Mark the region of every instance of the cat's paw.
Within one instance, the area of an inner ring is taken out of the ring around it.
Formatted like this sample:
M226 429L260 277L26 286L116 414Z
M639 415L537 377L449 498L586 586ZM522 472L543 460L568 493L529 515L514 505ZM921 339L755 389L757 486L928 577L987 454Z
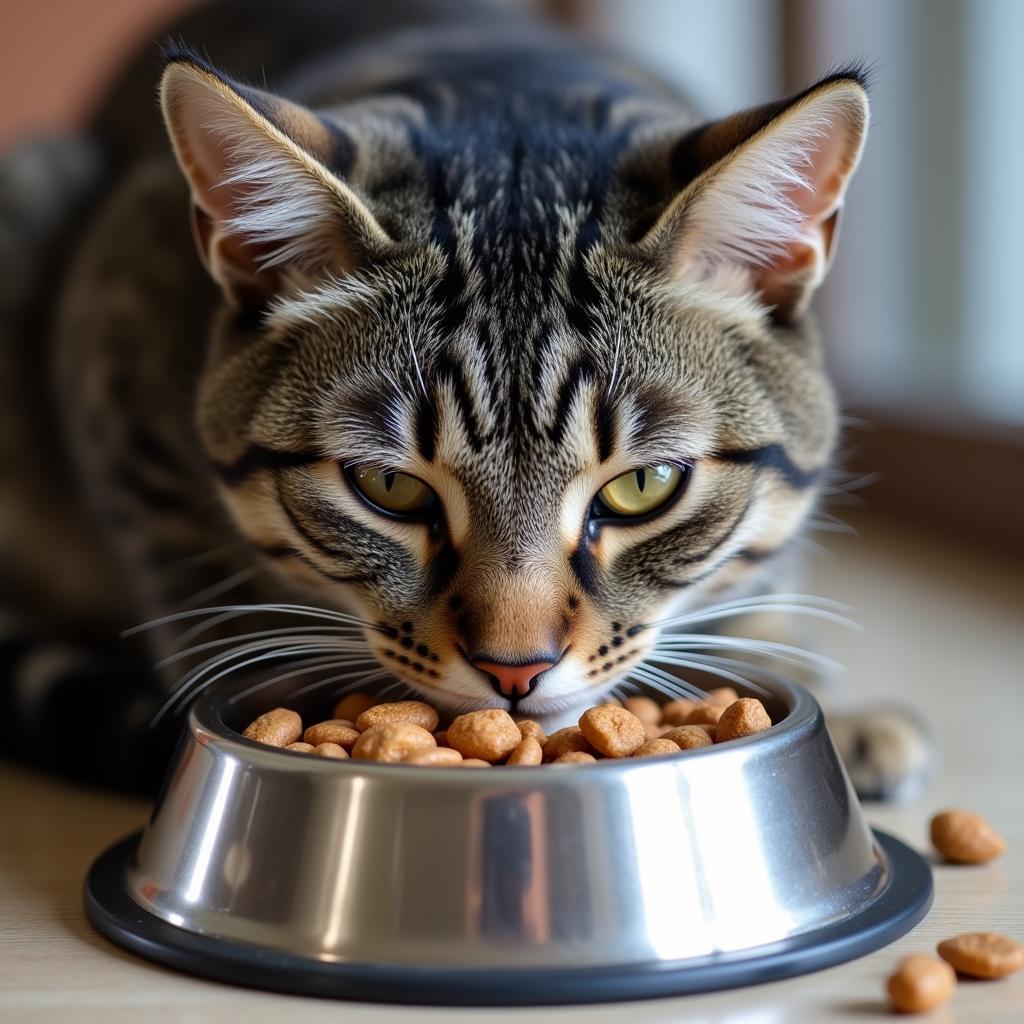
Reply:
M907 708L896 704L853 711L842 711L826 714L828 727L858 796L864 800L902 801L912 798L920 792L932 771L934 759L934 744L927 728L921 719Z

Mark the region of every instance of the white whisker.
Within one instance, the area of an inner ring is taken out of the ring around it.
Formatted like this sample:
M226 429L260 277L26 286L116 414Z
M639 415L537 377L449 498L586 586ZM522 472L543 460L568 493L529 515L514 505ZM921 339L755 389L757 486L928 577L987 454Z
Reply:
M188 608L193 605L215 598L247 582L259 574L267 571L266 566L251 566L237 572L213 585L206 587L180 603L179 609Z
M830 609L809 606L788 601L767 601L751 602L733 607L720 606L716 608L704 609L679 616L653 622L648 625L663 628L768 612L781 612L804 615L824 619L857 630L862 629L858 623Z
M660 664L666 664L684 668L689 668L708 673L752 689L765 696L770 696L770 691L742 675L715 664L708 663L702 659L658 656L650 658Z
M310 633L311 627L306 626L272 629L223 638L199 644L168 656L156 663L155 668L161 669L184 658L202 651L250 640L255 640L273 637L290 635L298 639L304 633L314 637L319 634ZM362 636L362 632L359 627L351 626L325 627L320 625L321 634L337 634L353 638ZM363 639L360 644L366 651L371 650Z
M122 632L121 636L126 637L173 622L208 614L229 613L247 614L270 613L300 615L332 621L356 623L370 629L380 629L377 625L366 620L348 614L311 606L288 604L241 604L185 610L173 613L132 627Z
M690 651L724 649L774 657L786 661L802 664L809 662L836 671L842 671L843 667L831 658L793 645L750 638L711 635L707 634L667 634L660 637L652 648L652 652L683 653Z
M351 673L345 673L311 683L290 694L290 698L296 698L320 687L343 680L348 680L353 678ZM364 685L377 679L389 676L391 673L385 669L366 670L356 677L351 687L352 689ZM339 696L347 687L333 696Z

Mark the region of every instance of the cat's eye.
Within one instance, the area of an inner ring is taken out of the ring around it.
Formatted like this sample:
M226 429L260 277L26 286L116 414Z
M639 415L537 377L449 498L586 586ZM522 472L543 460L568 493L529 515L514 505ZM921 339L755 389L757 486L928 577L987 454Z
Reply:
M369 502L388 512L400 515L411 515L424 509L434 501L435 495L431 488L415 477L405 473L385 470L371 465L357 465L351 470L350 477L355 487Z
M649 514L665 504L679 489L683 482L686 467L667 463L636 468L612 480L599 491L597 497L600 504L614 516L635 517Z

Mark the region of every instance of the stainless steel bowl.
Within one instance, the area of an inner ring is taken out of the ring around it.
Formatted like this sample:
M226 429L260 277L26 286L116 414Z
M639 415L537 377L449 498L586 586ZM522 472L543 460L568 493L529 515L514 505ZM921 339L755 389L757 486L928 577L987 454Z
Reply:
M87 909L100 930L137 952L187 970L282 990L396 1001L499 1004L591 1001L706 990L798 973L850 958L889 942L922 918L931 900L931 875L924 860L894 839L870 831L813 698L798 685L769 681L774 728L758 736L673 756L560 768L437 769L326 760L262 747L240 737L241 727L267 707L292 703L284 691L233 702L228 686L212 691L194 707L162 796L143 835L126 839L98 859L86 884Z

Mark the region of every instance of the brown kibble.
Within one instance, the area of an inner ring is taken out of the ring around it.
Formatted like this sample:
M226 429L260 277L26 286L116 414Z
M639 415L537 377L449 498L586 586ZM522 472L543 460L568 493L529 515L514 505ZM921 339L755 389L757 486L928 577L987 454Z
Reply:
M410 700L379 704L372 706L361 713L356 720L356 728L362 732L381 724L400 721L412 723L431 733L437 727L439 718L436 710L429 705L419 701Z
M583 751L569 751L558 757L553 763L556 764L571 764L596 763L596 759L593 755Z
M448 728L448 743L465 757L478 758L491 763L502 761L518 746L522 739L519 728L507 711L500 709L486 709L468 713L457 717Z
M954 991L956 980L953 969L941 960L922 954L915 954L903 958L898 965L896 971L888 980L888 993L893 1006L896 1010L907 1013L918 1013L932 1009L946 1002Z
M527 736L513 750L506 763L508 765L519 765L524 766L541 765L543 758L542 746L533 736Z
M672 726L679 726L687 723L690 716L697 705L693 700L679 698L666 703L662 708L661 724Z
M659 756L679 753L680 749L677 744L666 738L647 739L641 746L634 751L631 757L640 757Z
M327 743L332 743L350 751L361 734L348 720L328 720L308 727L303 736L304 741L315 746Z
M430 732L411 722L399 720L374 726L364 732L354 746L351 755L355 759L392 763L403 761L410 755L420 750L436 747L436 742Z
M685 724L697 725L702 724L717 725L726 708L724 705L704 701L695 704Z
M465 758L458 765L458 767L482 767L488 768L493 767L489 762L479 758Z
M578 752L593 753L592 748L578 726L570 726L558 730L550 736L543 746L543 754L544 760L549 762L554 761L563 755L570 752Z
M675 744L679 749L688 750L711 746L713 741L704 727L695 725L685 725L670 730L664 734L663 738Z
M752 735L770 728L772 724L771 720L762 703L754 698L741 698L722 710L718 723L718 729L716 741L720 743Z
M643 723L628 710L611 705L602 705L588 710L580 717L579 726L584 736L593 748L606 756L616 758L629 757L646 739Z
M643 723L644 731L647 739L655 739L664 736L666 732L673 728L672 726L652 723Z
M448 747L449 745L447 739L447 730L437 730L433 733L436 742L439 747Z
M532 720L527 719L518 721L517 725L520 731L522 739L533 738L543 747L547 741L547 737L543 730L538 723Z
M284 747L298 740L302 734L302 722L300 716L293 710L282 708L276 708L257 717L243 732L244 737L262 744L278 747Z
M349 759L349 754L343 747L336 743L330 742L324 742L315 746L313 751L316 755L332 759Z
M960 973L978 978L991 979L1002 978L1024 968L1024 945L1000 934L987 932L977 932L958 935L940 942L937 948L939 955Z
M712 689L708 691L705 700L709 703L727 706L740 699L740 694L732 687L726 686Z
M294 742L285 746L284 749L298 753L313 753L314 749L314 745L304 742Z
M439 747L417 751L405 758L403 763L430 766L447 766L458 765L463 762L462 755L457 751L448 747Z
M1002 854L1006 845L1003 839L984 818L967 811L954 809L935 815L931 821L931 838L934 845L949 862L964 864L978 864L987 862Z
M660 705L650 697L642 696L633 696L625 699L623 703L623 707L637 717L643 724L660 724L662 716L662 710Z
M356 692L341 698L334 707L331 717L334 720L347 720L352 723L356 722L361 714L379 702L364 692Z

